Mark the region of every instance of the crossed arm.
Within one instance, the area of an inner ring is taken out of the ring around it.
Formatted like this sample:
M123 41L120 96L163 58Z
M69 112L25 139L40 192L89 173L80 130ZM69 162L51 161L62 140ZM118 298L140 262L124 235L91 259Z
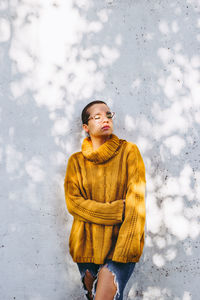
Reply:
M64 185L66 202L69 213L73 215L75 218L85 222L94 223L102 225L114 225L124 222L121 231L125 235L128 224L133 224L132 233L139 230L141 235L144 229L145 209L145 203L144 199L145 189L145 169L143 161L139 151L136 145L134 145L127 158L127 165L128 175L126 199L118 200L111 202L100 203L94 199L86 199L81 193L78 182L77 173L73 156L69 158L67 169Z
M92 199L85 199L81 194L76 173L75 164L72 156L69 160L64 184L66 202L69 213L73 215L76 218L83 221L93 223L104 225L114 225L122 222L124 207L124 200L118 200L111 202L101 203Z

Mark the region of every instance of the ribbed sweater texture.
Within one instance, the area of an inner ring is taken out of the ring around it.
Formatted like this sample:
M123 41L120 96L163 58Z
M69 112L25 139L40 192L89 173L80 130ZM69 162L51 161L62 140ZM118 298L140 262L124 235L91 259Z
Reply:
M145 167L140 153L138 147L134 144L125 140L119 139L116 135L112 134L110 138L94 152L90 138L85 138L82 144L82 151L75 153L69 157L64 184L65 196L67 207L70 214L74 216L69 242L70 254L75 262L92 262L98 264L103 264L106 259L124 263L131 262L138 262L142 253L144 244L145 210ZM125 213L123 216L123 199L125 199Z

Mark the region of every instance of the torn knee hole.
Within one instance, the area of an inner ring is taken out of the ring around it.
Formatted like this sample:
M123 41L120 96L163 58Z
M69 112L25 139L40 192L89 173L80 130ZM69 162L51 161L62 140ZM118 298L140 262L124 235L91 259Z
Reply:
M108 270L111 275L112 275L113 283L111 287L111 290L112 288L114 294L114 298L113 299L115 300L118 293L118 295L120 295L119 290L119 286L116 278L116 274L111 270L109 268L107 264L105 265L104 265L102 269L107 270Z

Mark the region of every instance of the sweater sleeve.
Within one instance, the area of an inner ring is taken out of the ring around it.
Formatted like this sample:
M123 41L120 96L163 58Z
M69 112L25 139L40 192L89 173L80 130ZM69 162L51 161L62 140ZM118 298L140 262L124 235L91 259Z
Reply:
M75 167L75 164L73 160L73 155L69 159L66 174L64 183L65 195L66 202L69 213L73 215L75 219L76 218L82 221L104 225L114 225L122 222L123 209L124 203L123 205L123 200L117 200L110 203L101 203L92 199L85 199L80 190L77 175L77 171Z
M136 145L132 144L132 148L128 155L127 160L127 172L128 176L127 181L127 189L125 203L125 217L120 229L114 253L112 259L118 261L125 263L131 261L137 262L142 254L144 242L145 218L145 186L146 182L145 177L145 168L143 160L139 151Z

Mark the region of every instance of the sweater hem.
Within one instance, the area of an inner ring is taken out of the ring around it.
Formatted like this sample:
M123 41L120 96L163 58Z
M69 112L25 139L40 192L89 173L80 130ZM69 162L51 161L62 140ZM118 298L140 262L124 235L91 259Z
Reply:
M122 256L120 257L113 257L112 260L116 262L124 263L135 262L135 263L139 262L140 258L141 257L133 257L131 258Z
M100 259L102 258L87 257L75 257L77 258L73 258L73 261L76 263L92 263L99 264L103 264L105 260Z
M78 258L73 258L73 261L76 263L89 263L100 264L104 264L104 263L107 258L104 259L91 257L76 257ZM112 257L108 259L112 259L110 260L121 263L135 262L135 263L139 262L140 257L134 257L130 258L121 256L122 257Z

